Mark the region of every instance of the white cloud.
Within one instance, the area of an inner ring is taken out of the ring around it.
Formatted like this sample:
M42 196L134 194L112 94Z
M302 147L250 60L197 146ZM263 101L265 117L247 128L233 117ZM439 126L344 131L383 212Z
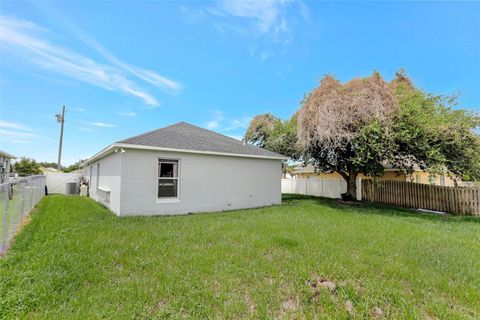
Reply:
M102 46L98 42L70 23L64 20L64 24L73 31L76 36L85 44L99 53L111 63L137 77L149 83L167 90L171 93L177 93L182 89L182 85L180 83L166 77L160 75L154 71L135 67L123 62Z
M21 138L34 137L38 136L34 133L28 132L23 132L11 130L8 130L0 129L0 134L1 134L3 138Z
M207 128L209 129L213 129L218 128L219 124L219 122L215 120L211 121L209 121L206 125Z
M261 46L265 47L269 47L273 44L284 46L288 45L294 38L295 28L310 20L309 10L306 4L301 0L218 0L202 9L198 10L189 8L184 5L180 7L180 11L189 23L194 23L200 20L210 19L213 27L221 33L233 32L239 35L248 37ZM263 61L271 57L273 52L279 52L279 50L253 50L253 56L257 56Z
M154 96L143 89L134 81L125 74L129 74L149 83L175 93L183 88L180 83L160 75L151 70L147 70L131 66L121 61L100 45L77 29L74 30L78 38L95 50L108 60L110 64L102 64L66 48L51 43L37 34L46 30L30 22L2 16L0 20L0 43L2 47L3 54L9 53L16 58L20 58L42 69L78 80L112 91L119 92L139 98L149 105L158 107L159 103Z
M140 78L154 85L168 89L172 93L176 93L180 91L183 87L180 83L170 79L162 76L150 70L146 70L124 65L123 67L130 72Z
M271 55L269 50L267 50L263 51L260 55L260 59L263 61L269 58Z
M109 128L116 127L114 126L116 125L107 123L101 122L88 122L88 124L89 124L96 127L102 127Z
M137 116L137 113L133 112L120 112L116 114L119 114L117 115L129 117L133 117Z
M85 112L88 110L84 108L69 108L67 109L79 112Z
M18 123L1 120L0 121L0 128L12 129L24 131L30 131L32 130L28 127L24 125Z
M12 142L20 144L27 144L31 142L32 141L21 139L13 139Z
M215 7L205 11L218 18L230 18L226 23L229 24L235 23L231 18L234 18L241 20L238 25L245 26L245 23L249 24L252 30L255 35L266 35L281 42L291 38L291 21L300 16L300 20L309 21L309 12L308 8L302 0L265 0L261 1L255 0L221 0L216 3Z
M243 140L243 136L239 135L226 135L234 139L242 141Z
M0 120L0 134L3 139L10 140L11 142L24 144L30 142L30 139L37 137L37 134L32 131L31 128L25 125L14 122L7 121L3 120Z
M185 5L181 5L180 7L179 5L179 10L181 13L184 19L187 23L195 23L200 20L206 17L205 11L201 10L194 10L189 7Z
M206 125L207 128L212 130L213 129L217 129L219 128L221 123L224 119L224 114L222 111L218 110L216 110L215 112L214 110L214 115L213 119L207 122Z
M79 130L86 132L94 132L96 131L92 128L88 127L78 127Z
M230 15L242 18L253 20L257 30L262 33L267 33L271 31L279 32L282 23L279 17L281 8L284 6L284 2L272 0L259 1L257 0L225 0L220 2L220 6L223 11ZM284 29L287 26L283 26Z
M225 116L224 112L218 110L214 112L214 116L212 120L208 121L205 126L209 129L213 130L214 129L221 132L231 132L237 130L243 130L247 128L252 118L250 116L246 116L239 118L231 118ZM237 134L236 137L240 137Z
M248 126L252 118L248 116L245 117L237 119L232 119L227 127L224 128L224 131L231 131L239 129L244 129L248 128Z

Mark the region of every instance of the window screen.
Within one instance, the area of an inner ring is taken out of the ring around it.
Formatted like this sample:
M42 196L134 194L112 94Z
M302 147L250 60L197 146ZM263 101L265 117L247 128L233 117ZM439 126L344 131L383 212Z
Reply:
M158 162L158 198L178 198L178 188L179 184L178 171L178 160L164 160L160 159Z

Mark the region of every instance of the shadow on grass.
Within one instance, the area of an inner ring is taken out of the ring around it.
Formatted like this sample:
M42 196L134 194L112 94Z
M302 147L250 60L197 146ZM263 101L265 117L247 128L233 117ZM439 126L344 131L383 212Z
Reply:
M424 219L432 221L453 222L465 222L480 223L480 217L472 216L445 214L441 214L422 212L412 209L393 206L379 203L363 202L345 202L339 199L319 197L297 194L282 194L282 204L290 205L294 205L299 201L303 201L307 200L312 201L320 205L326 206L331 208L344 210L353 213L381 215L409 217Z

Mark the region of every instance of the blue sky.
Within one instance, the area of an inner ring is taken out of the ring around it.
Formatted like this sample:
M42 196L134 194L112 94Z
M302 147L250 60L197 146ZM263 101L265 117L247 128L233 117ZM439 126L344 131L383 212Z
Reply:
M0 10L0 149L19 156L29 156L41 161L56 161L58 145L59 127L54 118L63 104L67 106L64 143L63 164L69 164L93 154L114 141L180 121L185 121L241 139L251 117L267 111L286 119L298 109L303 96L317 85L323 74L332 74L342 81L361 76L366 76L376 69L387 79L391 79L398 68L404 68L417 85L427 91L439 94L460 94L460 107L480 111L480 2L375 2L227 1L193 2L117 1L9 2L1 1Z

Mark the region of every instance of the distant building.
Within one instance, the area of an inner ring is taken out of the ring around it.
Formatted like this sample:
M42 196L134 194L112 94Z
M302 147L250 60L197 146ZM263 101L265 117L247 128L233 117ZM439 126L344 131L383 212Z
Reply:
M380 178L382 180L405 181L410 182L443 186L455 186L455 181L449 174L431 174L418 168L412 174L408 174L396 168L385 168L384 173ZM292 173L293 178L300 179L305 179L319 177L327 179L343 179L337 172L329 173L315 172L313 165L308 165L306 166L298 166ZM371 178L361 173L358 177L362 179L369 179ZM457 184L461 185L465 184L459 179L456 180Z
M12 159L16 159L16 157L8 153L1 150L0 151L0 183L5 183L9 181L9 179L11 168L11 161Z

